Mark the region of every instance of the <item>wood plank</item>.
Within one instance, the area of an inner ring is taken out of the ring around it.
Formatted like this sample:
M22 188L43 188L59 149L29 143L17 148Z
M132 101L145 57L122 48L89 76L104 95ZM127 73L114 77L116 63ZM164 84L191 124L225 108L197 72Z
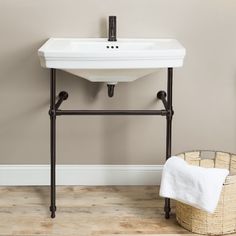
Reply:
M20 236L27 235L32 235L50 236L55 235L60 236L64 235L68 236L83 235L89 236L108 235L158 235L162 234L175 235L193 235L178 225L173 214L170 220L164 219L163 208L164 200L158 197L159 187L151 186L132 186L90 187L71 186L67 187L57 187L57 215L55 219L51 220L48 208L49 200L49 187L0 187L0 235L16 235Z

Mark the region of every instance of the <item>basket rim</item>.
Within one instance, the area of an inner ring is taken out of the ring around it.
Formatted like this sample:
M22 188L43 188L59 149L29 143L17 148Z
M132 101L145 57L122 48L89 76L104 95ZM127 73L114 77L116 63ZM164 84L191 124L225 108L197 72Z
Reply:
M229 152L225 151L215 150L202 149L202 151L200 148L200 150L195 149L193 150L184 151L173 155L178 155L191 152L211 152L218 153L216 152L223 153L224 153L232 155L236 155L236 153Z
M236 154L229 152L224 151L220 151L210 150L205 149L203 150L195 150L185 151L174 155L176 155L176 156L187 153L196 152L200 152L200 158L201 156L201 152L207 152L216 153L214 154L219 153L223 153L227 154L231 156L234 155L232 156L236 156ZM233 174L229 173L229 174L226 178L224 184L224 185L229 184L235 184L236 182L236 174Z

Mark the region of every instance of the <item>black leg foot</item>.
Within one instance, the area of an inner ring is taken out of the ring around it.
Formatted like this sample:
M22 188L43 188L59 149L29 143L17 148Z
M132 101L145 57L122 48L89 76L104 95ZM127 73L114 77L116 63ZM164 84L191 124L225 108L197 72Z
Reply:
M52 219L55 218L55 212L51 212L51 217Z
M51 213L51 218L55 218L56 207L52 207L51 205L50 209Z
M165 212L165 218L168 219L170 218L170 213L169 212Z

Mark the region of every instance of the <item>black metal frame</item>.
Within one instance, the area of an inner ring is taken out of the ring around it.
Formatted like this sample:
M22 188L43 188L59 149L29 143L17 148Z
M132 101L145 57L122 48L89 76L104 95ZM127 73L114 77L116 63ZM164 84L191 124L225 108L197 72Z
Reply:
M50 118L50 136L51 170L51 203L50 208L51 214L51 218L55 218L56 206L56 117L62 115L157 115L166 116L167 121L166 136L166 159L168 159L171 155L172 126L172 118L174 113L172 105L172 97L173 75L173 68L168 68L167 94L165 91L160 91L156 94L158 99L162 100L165 109L161 110L60 110L59 108L63 101L68 98L68 93L64 91L60 92L58 96L58 100L56 102L56 69L51 69L50 94L50 108L49 112ZM170 210L171 212L170 203L170 199L165 199L165 204L164 208L166 220L170 217Z

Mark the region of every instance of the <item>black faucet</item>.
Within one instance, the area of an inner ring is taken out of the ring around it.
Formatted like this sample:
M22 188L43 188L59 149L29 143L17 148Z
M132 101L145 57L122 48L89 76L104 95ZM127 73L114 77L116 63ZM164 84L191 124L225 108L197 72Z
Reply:
M117 41L116 34L116 16L109 16L109 34L108 41Z

